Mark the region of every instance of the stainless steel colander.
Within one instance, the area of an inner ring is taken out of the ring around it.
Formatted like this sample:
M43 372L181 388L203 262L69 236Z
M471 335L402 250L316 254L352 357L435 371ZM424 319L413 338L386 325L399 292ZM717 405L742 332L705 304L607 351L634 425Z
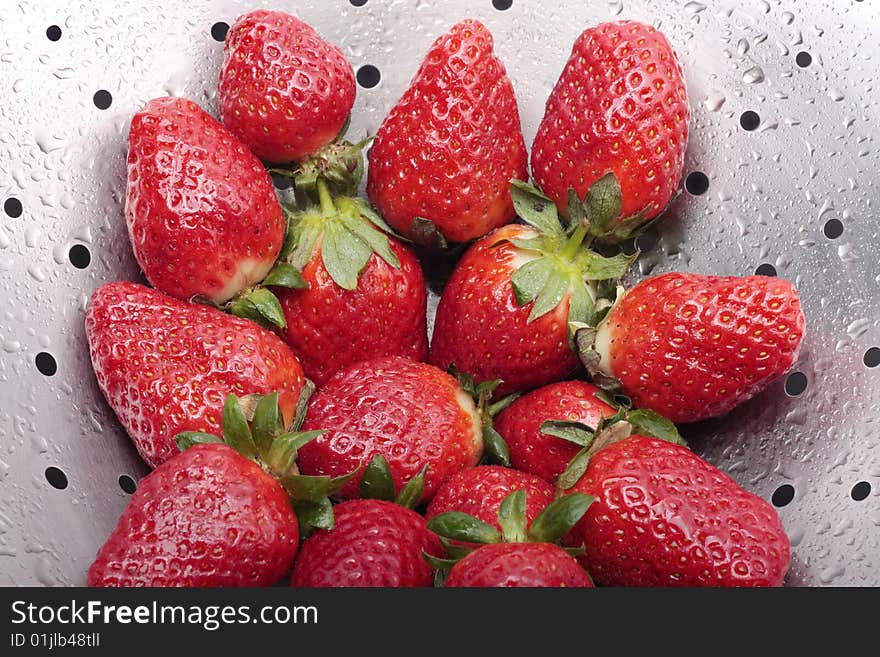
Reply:
M226 26L246 10L265 5L294 12L343 49L358 72L359 87L350 136L372 134L405 88L433 39L460 19L473 16L488 25L517 92L527 144L534 135L548 95L577 36L586 26L608 20L634 17L663 29L682 59L693 111L690 142L685 165L686 191L654 232L642 238L638 276L675 270L734 275L774 272L799 286L809 331L795 372L725 418L682 428L695 450L776 506L794 545L788 585L880 585L880 213L880 106L876 101L880 88L880 4L875 0L569 0L555 3L536 0L187 0L0 0L0 341L0 585L80 585L98 548L112 529L145 468L97 388L89 363L82 316L89 293L107 280L142 280L129 247L123 215L128 119L148 98L168 94L187 96L216 114L216 83Z

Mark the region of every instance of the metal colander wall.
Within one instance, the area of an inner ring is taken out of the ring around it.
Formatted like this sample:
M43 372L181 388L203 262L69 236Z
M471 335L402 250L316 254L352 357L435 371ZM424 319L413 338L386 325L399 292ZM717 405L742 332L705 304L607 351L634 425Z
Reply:
M809 331L796 371L724 418L682 428L694 449L777 507L794 546L788 585L880 585L880 277L876 178L880 165L877 44L880 40L880 6L876 0L795 1L791 0L573 0L552 3L535 0L277 0L269 4L253 0L3 1L0 5L0 413L0 585L81 585L96 551L114 526L145 468L99 392L89 365L82 316L88 295L106 280L141 279L128 242L123 215L127 134L129 118L148 98L168 94L187 96L216 113L216 84L226 27L242 12L264 5L294 12L343 49L358 73L358 93L350 135L373 133L411 78L433 39L461 18L474 17L488 25L517 92L527 144L533 138L547 97L578 33L593 23L631 17L656 25L668 35L683 63L693 111L684 193L655 231L642 237L637 276L674 270L733 275L771 273L794 281L801 292Z

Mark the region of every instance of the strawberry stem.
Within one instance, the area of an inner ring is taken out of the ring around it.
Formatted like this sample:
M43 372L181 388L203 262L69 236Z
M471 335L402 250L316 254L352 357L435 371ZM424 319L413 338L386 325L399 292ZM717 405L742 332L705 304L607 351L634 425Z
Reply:
M565 260L571 260L575 255L583 243L588 231L588 223L582 222L575 230L572 234L566 241L561 250L559 256Z
M336 209L328 189L327 184L323 177L319 177L316 184L322 213L327 216L335 215Z

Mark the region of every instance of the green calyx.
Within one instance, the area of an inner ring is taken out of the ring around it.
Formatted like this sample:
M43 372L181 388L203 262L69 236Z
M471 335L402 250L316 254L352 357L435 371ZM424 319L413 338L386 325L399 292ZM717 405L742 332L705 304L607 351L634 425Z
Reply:
M318 201L317 182L322 179L334 195L349 196L356 194L364 173L363 149L374 139L370 137L355 143L343 139L350 122L350 115L345 124L333 141L312 155L289 168L279 167L270 167L267 171L292 178L297 195L310 199L313 203Z
M316 248L320 248L322 263L334 282L345 290L353 290L357 285L358 279L374 252L393 268L400 268L400 262L392 250L388 235L394 235L392 230L366 200L347 196L333 198L327 184L322 178L316 182L319 203L300 212L288 214L288 235L279 260L300 273L312 258Z
M649 436L687 447L687 443L680 434L672 421L649 409L631 409L629 399L621 395L612 397L604 391L596 393L596 397L615 408L617 412L611 416L602 418L594 428L575 421L559 420L548 420L542 423L540 429L541 433L565 440L579 446L579 450L556 480L557 489L566 490L575 485L585 472L592 456L605 447L636 434Z
M357 470L340 477L300 475L296 464L297 450L310 441L325 433L325 431L300 431L306 401L314 386L304 388L297 411L297 417L286 427L278 401L278 392L267 395L250 395L240 398L233 394L227 395L222 414L222 435L191 431L179 433L175 438L178 448L183 451L197 444L212 443L223 443L234 449L243 456L254 461L279 481L288 493L300 521L301 529L306 534L315 527L330 529L334 523L329 498L357 474Z
M525 239L512 239L508 241L530 259L512 273L511 280L516 301L520 306L533 303L528 320L532 322L555 309L564 298L570 297L568 321L594 326L606 304L599 292L608 288L608 281L617 281L623 276L639 253L605 256L590 248L594 238L588 214L584 211L571 212L567 223L563 223L552 200L534 186L514 179L511 183L511 197L517 213L523 221L536 229L538 235Z
M583 493L573 493L560 496L540 512L529 526L526 517L526 491L518 490L506 496L499 507L498 520L501 530L466 513L455 511L438 514L427 522L427 527L438 535L445 552L445 558L422 552L423 559L435 570L435 586L443 586L449 571L456 563L481 545L503 543L558 543L584 515L595 498ZM573 556L581 556L585 551L582 547L564 548Z
M483 444L483 457L482 462L488 462L510 467L509 449L506 442L493 426L493 418L516 399L522 393L513 393L493 403L492 399L495 391L502 382L501 380L493 380L476 383L473 376L465 372L459 371L453 363L447 370L458 382L463 391L470 395L476 404L481 423Z
M619 181L613 172L609 172L597 180L588 190L583 199L580 199L574 189L570 188L568 192L567 211L569 222L584 223L588 226L588 232L597 241L607 244L614 244L632 239L647 230L665 212L666 208L649 221L648 217L653 213L655 206L651 204L630 216L620 218L622 206L622 195ZM670 201L670 205L678 197L677 192Z
M307 283L302 277L299 271L287 263L277 261L274 267L259 285L246 289L234 297L224 305L223 309L234 315L251 320L270 330L275 327L282 329L286 327L286 322L284 312L280 302L268 286L302 289L308 287Z
M428 528L449 541L456 541L474 544L486 544L506 542L533 542L556 543L580 520L594 500L591 496L581 493L563 495L550 504L527 527L526 512L526 493L521 489L506 496L499 507L498 518L501 530L466 513L455 511L438 514L428 521Z
M413 509L421 500L425 485L425 479L428 468L427 464L401 488L400 492L396 493L393 477L387 460L380 454L375 454L363 472L360 483L360 498L378 499L393 502L406 508Z

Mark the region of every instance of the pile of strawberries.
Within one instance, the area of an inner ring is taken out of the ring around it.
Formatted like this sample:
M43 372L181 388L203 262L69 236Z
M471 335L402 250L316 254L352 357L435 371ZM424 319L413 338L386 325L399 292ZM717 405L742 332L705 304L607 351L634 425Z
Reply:
M459 23L433 42L413 80L372 140L352 144L344 138L356 91L353 70L341 51L291 14L259 10L241 16L229 31L218 86L220 122L188 99L153 99L131 119L125 216L135 257L151 287L132 282L108 282L93 293L85 316L89 350L99 386L142 457L151 467L88 572L90 586L307 586L779 586L790 564L790 543L774 508L689 450L675 425L722 415L785 373L794 364L804 333L804 318L794 286L776 278L673 273L651 277L626 290L619 283L637 255L626 248L674 200L680 185L690 110L680 64L663 34L633 20L602 24L581 33L548 101L528 159L514 92L486 27L472 19ZM443 289L429 345L423 260L462 253ZM279 203L270 174L292 178L296 203ZM365 170L367 198L357 197Z

